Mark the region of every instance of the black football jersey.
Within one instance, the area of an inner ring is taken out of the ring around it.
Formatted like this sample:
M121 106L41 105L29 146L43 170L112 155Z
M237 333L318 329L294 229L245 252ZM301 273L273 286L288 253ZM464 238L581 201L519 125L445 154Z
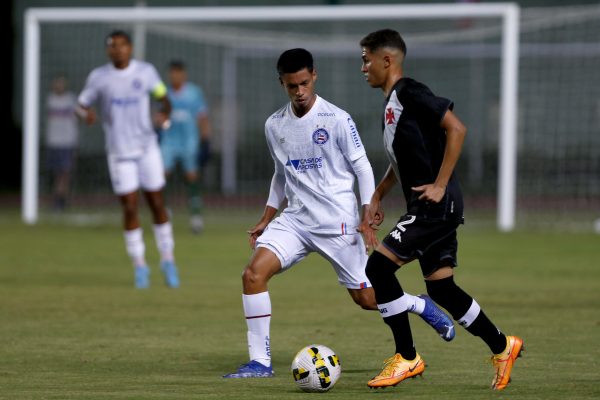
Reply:
M445 195L441 202L436 204L418 199L422 192L415 192L410 188L434 183L443 160L446 142L446 133L440 124L446 112L453 109L453 102L448 99L435 96L427 86L410 78L402 78L394 86L385 103L383 119L383 140L387 156L401 185L407 204L407 213L432 220L453 220L459 222L463 222L463 204L462 193L454 172L448 183Z

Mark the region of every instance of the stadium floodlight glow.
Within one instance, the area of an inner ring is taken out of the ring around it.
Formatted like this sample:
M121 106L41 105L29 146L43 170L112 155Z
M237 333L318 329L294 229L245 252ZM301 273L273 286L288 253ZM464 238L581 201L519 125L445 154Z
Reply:
M500 97L501 114L499 132L499 161L497 227L504 232L512 230L515 224L518 82L520 7L514 3L472 4L467 3L452 4L398 5L278 6L236 7L164 7L74 8L31 8L25 12L25 61L23 115L24 136L23 141L22 218L26 224L35 224L38 219L39 134L40 62L40 23L117 22L252 22L309 21L439 19L458 19L468 17L497 17L502 19ZM236 144L235 123L225 121L221 137L222 143L227 143L227 150L222 155L221 181L224 192L234 192L236 185Z

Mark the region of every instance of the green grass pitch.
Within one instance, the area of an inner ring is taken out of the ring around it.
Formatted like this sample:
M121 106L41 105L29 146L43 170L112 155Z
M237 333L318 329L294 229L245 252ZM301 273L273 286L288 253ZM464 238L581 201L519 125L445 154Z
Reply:
M182 216L175 220L176 252L183 287L174 291L164 287L157 264L157 254L149 225L145 225L147 256L152 268L152 288L141 292L132 288L132 273L116 217L83 227L51 221L34 226L23 226L16 211L0 213L0 399L302 399L322 396L332 399L600 399L600 235L538 232L497 233L492 229L468 225L459 229L459 267L456 271L458 283L471 293L505 333L523 336L527 350L513 371L512 384L502 393L491 392L492 369L486 345L459 327L454 342L445 343L417 317L410 316L417 349L428 364L423 379L408 380L391 389L370 391L365 384L394 349L390 333L377 313L364 311L355 306L327 263L314 255L271 281L270 290L273 307L271 330L275 379L225 380L220 377L247 360L246 330L241 303L241 272L250 255L245 232L259 215L221 212L208 216L205 235L191 235ZM339 383L327 394L304 394L296 388L288 368L297 349L314 342L332 347L340 357L343 369ZM409 264L398 273L406 291L419 295L425 289L416 264Z

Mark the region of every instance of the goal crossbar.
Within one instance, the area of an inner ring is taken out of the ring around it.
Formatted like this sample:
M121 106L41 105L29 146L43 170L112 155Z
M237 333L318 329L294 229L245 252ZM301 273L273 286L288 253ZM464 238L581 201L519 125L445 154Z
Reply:
M118 7L62 8L30 8L25 13L24 91L23 118L24 131L23 140L22 217L26 224L35 224L38 219L39 139L40 53L40 23L109 22L157 22L162 21L233 22L368 20L387 19L431 19L475 17L502 18L500 99L501 113L499 132L499 165L497 226L502 231L511 231L515 224L518 84L519 42L519 28L520 8L516 3L467 4L383 5L266 6L248 7ZM221 139L226 143L235 142L235 132L230 132L225 129ZM230 169L235 167L235 160L224 160L222 165ZM228 179L235 179L235 171L224 170L223 175ZM222 157L235 158L235 152L230 152Z

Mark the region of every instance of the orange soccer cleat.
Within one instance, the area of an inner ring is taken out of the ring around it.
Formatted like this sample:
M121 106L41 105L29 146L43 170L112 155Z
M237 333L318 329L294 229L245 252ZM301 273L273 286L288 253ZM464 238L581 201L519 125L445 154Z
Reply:
M425 363L418 353L414 360L409 361L404 359L399 353L385 360L383 370L368 382L368 386L372 388L395 386L402 381L408 378L413 378L424 373Z
M505 349L502 353L493 355L492 358L492 363L496 372L492 384L492 389L497 390L503 390L510 382L510 377L513 365L516 359L521 356L521 352L524 351L523 342L521 338L514 336L507 336L507 345Z

